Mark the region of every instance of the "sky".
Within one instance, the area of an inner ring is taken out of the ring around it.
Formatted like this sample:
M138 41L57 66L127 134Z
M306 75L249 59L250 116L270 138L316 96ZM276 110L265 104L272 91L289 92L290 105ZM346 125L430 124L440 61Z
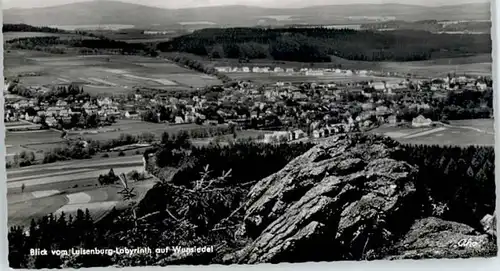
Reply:
M431 6L450 5L468 3L480 3L489 2L486 0L310 0L306 1L302 0L134 0L120 0L125 2L165 8L182 8L208 6L229 5L245 5L266 7L291 8L315 5L334 5L339 4L372 3L393 3L410 4ZM88 0L2 0L3 9L12 8L24 8L43 7L59 5L79 2L90 1Z

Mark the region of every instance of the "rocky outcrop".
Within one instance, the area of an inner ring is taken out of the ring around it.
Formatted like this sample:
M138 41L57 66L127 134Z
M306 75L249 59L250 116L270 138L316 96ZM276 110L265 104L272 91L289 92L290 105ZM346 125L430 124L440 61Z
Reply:
M497 237L496 232L497 221L496 220L496 214L492 215L489 215L489 214L485 216L480 222L483 227L484 232L485 232L491 236L491 237L495 238Z
M481 234L469 226L459 223L441 220L437 218L432 217L419 220L413 225L408 233L394 247L393 255L385 258L390 260L399 259L412 259L435 258L468 258L472 256L496 256L496 241L486 234Z
M238 233L251 240L243 249L224 257L226 263L263 263L342 260L347 259L360 259L372 249L393 241L396 237L404 234L414 221L414 206L416 168L405 162L392 159L391 155L399 147L391 140L372 136L350 135L341 135L330 138L294 160L280 171L262 180L254 186L250 193L246 208L245 220Z

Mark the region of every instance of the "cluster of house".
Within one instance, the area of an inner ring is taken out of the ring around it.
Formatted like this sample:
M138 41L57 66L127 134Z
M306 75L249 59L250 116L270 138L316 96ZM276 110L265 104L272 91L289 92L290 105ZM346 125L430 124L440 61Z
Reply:
M426 85L428 89L432 91L443 90L453 91L454 90L465 89L481 91L484 91L488 89L487 83L481 78L475 78L463 76L454 77L448 76L443 78L435 78L429 81L423 81L424 85ZM422 84L418 84L418 90L420 90Z
M375 100L374 93L391 93L395 94L397 89L408 90L408 81L403 80L399 82L372 82L367 85L377 91L373 92L367 91L365 86L360 83L351 83L348 85L337 85L332 83L324 84L311 83L308 87L313 88L320 91L321 102L310 97L310 91L302 89L300 85L295 85L283 82L278 82L273 86L269 85L259 90L250 87L239 91L248 99L254 99L259 100L254 103L253 108L259 108L260 114L255 111L251 111L251 118L255 118L267 114L272 114L278 110L273 107L285 100L291 100L296 102L301 105L320 102L315 109L316 119L318 114L322 114L324 122L329 122L330 112L335 111L347 113L350 102L346 105L338 102L343 100L343 96L347 93L362 95L369 99L365 103L358 103L363 111L347 123L353 124L359 127L370 127L377 123L397 124L396 113L395 108L381 100ZM400 106L417 111L430 109L430 105L425 103L408 98L398 102ZM291 113L292 115L297 114L303 119L307 119L307 112L300 112L296 111ZM226 101L238 102L229 96ZM286 117L283 117L282 121L286 121ZM299 107L293 109L299 110Z
M60 99L56 103L51 105L46 102L40 102L38 105L35 99L23 99L12 101L6 100L6 106L5 115L4 117L5 121L13 121L24 120L36 123L40 123L43 116L46 124L51 127L57 126L60 120L64 122L70 122L74 115L80 115L84 113L88 115L96 115L103 120L105 120L109 117L119 118L122 114L118 107L117 103L113 102L111 98L106 97L104 98L98 99L96 104L89 101L79 101L76 103L70 105L67 101Z
M356 75L364 76L369 75L372 71L362 70L357 71L349 70L338 69L324 68L302 68L298 69L294 68L270 67L249 67L245 66L241 67L232 67L227 66L223 67L214 67L218 72L225 73L273 73L282 74L295 75L299 74L309 76L321 76L330 74L349 75L358 74Z
M95 100L83 100L69 103L62 99L52 104L45 102L39 102L34 98L26 98L18 96L12 99L6 99L4 121L11 121L26 120L35 123L39 123L44 119L45 123L52 127L57 126L60 121L66 122L70 122L74 115L80 115L84 113L88 115L96 115L102 122L111 117L118 119L122 118L139 120L143 118L143 113L151 109L156 105L163 105L168 109L177 113L173 120L175 124L192 123L198 119L209 124L213 124L214 120L207 120L205 116L199 113L205 106L206 98L196 96L189 98L177 98L166 95L157 95L153 98L146 98L139 94L134 94L134 98L129 101L116 100L110 97L102 97Z
M378 82L333 84L335 83L312 83L296 84L281 82L275 84L258 87L248 82L241 82L236 86L225 86L231 90L226 92L215 101L208 102L205 96L197 96L182 98L175 98L168 94L159 94L152 98L146 98L134 93L135 101L127 102L119 102L108 97L100 98L94 101L80 101L69 104L64 100L58 100L56 104L37 103L35 99L26 99L6 100L5 121L27 120L35 123L40 122L43 115L48 126L55 126L61 121L70 121L74 115L79 115L84 112L89 115L95 114L102 120L112 117L118 118L141 119L146 111L150 110L159 104L176 113L172 121L176 124L193 123L200 120L204 123L213 124L222 122L246 125L253 119L263 120L269 117L278 116L283 123L294 121L296 115L302 120L317 119L319 113L324 118L322 123L331 123L328 119L332 110L347 111L350 104L338 103L346 92L352 94L359 94L367 97L369 101L361 104L362 112L354 118L347 117L345 123L332 125L321 124L324 127L312 127L309 131L311 137L318 138L345 131L351 131L354 127L361 128L368 128L378 123L396 124L397 120L395 111L382 101L376 101L374 93L394 94L401 90L408 90L412 86L417 89L430 86L431 89L441 90L460 85L461 87L468 86L477 90L483 90L488 88L482 80L464 77L448 77L423 81L406 79ZM264 141L280 140L285 137L289 140L296 140L308 135L298 128L297 130L287 131L266 135ZM411 101L402 101L405 107L418 110L423 109L430 109L428 104ZM431 121L420 116L411 123L416 127L429 126ZM316 105L315 116L311 118L309 113L300 109L302 105ZM214 107L216 114L211 114L210 118L201 113L209 107ZM284 109L278 106L292 101L301 106L285 106ZM236 106L246 108L249 114L235 111ZM297 72L314 72L314 70L306 69ZM313 97L317 89L320 96ZM286 70L278 68L277 72ZM221 106L229 104L234 106ZM157 114L158 120L161 115Z

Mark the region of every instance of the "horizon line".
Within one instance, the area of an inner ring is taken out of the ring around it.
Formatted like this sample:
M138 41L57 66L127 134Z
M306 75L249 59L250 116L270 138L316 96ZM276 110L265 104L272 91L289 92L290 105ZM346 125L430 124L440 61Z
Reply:
M484 2L472 2L456 4L433 5L411 4L390 2L384 3L364 3L342 4L331 4L313 5L297 7L273 7L256 5L234 4L233 5L229 4L210 5L198 6L186 7L174 8L170 8L152 5L134 3L125 1L115 0L82 0L77 2L72 3L52 5L46 6L24 7L20 7L2 8L2 10L25 10L36 9L51 8L71 5L84 3L99 2L114 2L154 8L169 10L177 10L190 9L203 8L226 7L249 7L253 8L274 9L301 9L315 7L340 6L348 6L371 5L377 6L388 5L415 6L414 7L434 8L456 6L480 4L489 4L491 7L491 1L487 0L484 0Z

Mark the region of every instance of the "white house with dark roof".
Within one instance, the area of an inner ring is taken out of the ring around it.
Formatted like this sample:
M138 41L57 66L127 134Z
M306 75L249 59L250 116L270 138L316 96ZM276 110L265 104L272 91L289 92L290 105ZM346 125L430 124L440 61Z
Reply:
M424 117L425 116L420 115L419 116L413 119L412 122L412 126L417 128L422 127L427 127L431 126L432 122L432 120Z

